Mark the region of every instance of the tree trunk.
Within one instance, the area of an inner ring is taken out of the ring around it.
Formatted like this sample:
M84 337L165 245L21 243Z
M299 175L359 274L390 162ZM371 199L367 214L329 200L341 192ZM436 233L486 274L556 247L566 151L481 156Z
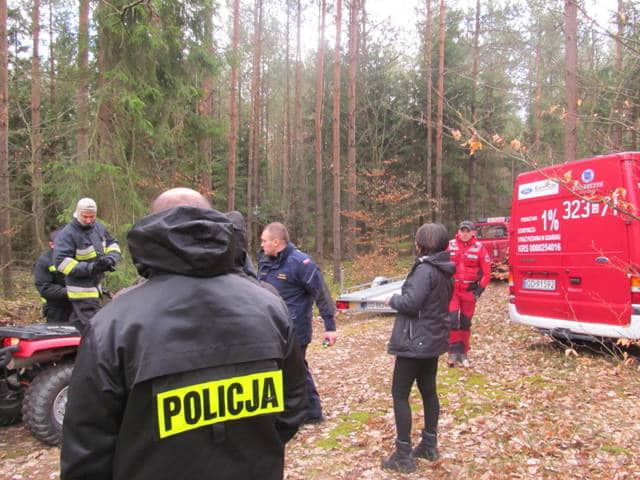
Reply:
M89 88L88 81L89 35L88 31L89 25L89 0L79 0L78 49L78 86L76 95L77 115L76 146L76 151L77 163L80 165L86 164L88 160L88 151L89 147L88 138L88 104Z
M566 86L566 114L564 124L565 128L564 153L564 158L565 162L576 160L577 142L577 9L576 0L565 0L564 14L565 22Z
M50 0L49 5L49 71L50 93L50 110L55 111L57 102L56 93L56 78L55 71L56 61L54 43L54 25L53 27L54 8L55 0Z
M480 54L479 48L480 22L480 0L476 0L475 22L475 26L472 55L473 59L472 66L472 81L471 104L470 106L471 114L472 129L474 136L477 129L477 117L476 113L477 107L478 67L478 61ZM473 190L473 186L476 181L476 173L477 159L475 153L470 153L469 158L467 204L467 218L471 219L475 218L474 202L478 200L474 198Z
M282 170L282 182L281 203L284 214L285 222L289 226L291 218L290 211L291 204L290 191L291 169L290 161L291 157L291 139L290 116L290 96L291 98L290 87L290 9L289 0L285 4L286 11L285 40L285 83L283 121Z
M542 110L541 105L543 90L543 76L542 53L542 29L539 23L536 32L537 37L534 58L534 72L535 78L534 93L532 101L532 141L533 153L535 156L538 152L541 139L540 124L540 118ZM515 183L515 176L513 180Z
M615 49L614 68L615 76L618 80L616 87L615 98L613 106L612 119L613 123L611 143L612 150L619 151L623 150L622 136L623 132L622 123L624 119L623 112L624 107L622 97L624 89L623 73L623 49L622 40L624 33L624 4L623 0L618 0L617 5L617 34L615 38Z
M357 207L357 176L356 153L356 83L358 48L358 39L359 27L358 23L359 5L359 0L351 0L350 6L348 60L348 119L347 142L347 209L349 212L349 216L347 220L347 229L345 237L346 252L351 259L356 255L355 235L356 237L356 223L353 216Z
M45 248L44 232L43 189L42 174L42 143L41 120L41 89L39 47L40 25L40 0L34 0L32 14L32 37L33 41L32 58L31 101L31 157L32 179L32 210L34 239L39 249Z
M300 212L298 216L300 223L303 242L310 238L310 220L308 168L306 157L303 151L302 86L302 69L301 38L301 0L296 0L296 61L294 87L295 104L294 115L294 137L295 141L294 146L293 160L298 172L297 176L300 182L301 187L300 196Z
M424 176L425 191L429 208L429 212L427 216L431 221L434 218L432 206L433 197L432 156L433 123L432 116L432 36L432 0L426 0L426 10L424 56L424 67L426 98L425 114L424 115L426 126L425 150L426 152Z
M323 196L322 173L323 168L322 155L322 136L323 116L324 94L324 67L325 47L324 43L325 29L326 4L325 0L320 0L319 9L319 34L317 58L316 79L315 127L315 202L316 230L315 234L316 240L316 262L322 262L324 257L324 215Z
M445 17L446 11L445 0L440 0L439 25L439 43L438 66L437 103L436 148L436 166L435 189L435 196L436 204L435 209L436 213L435 218L438 223L442 221L443 200L442 195L442 174L443 152L443 123L444 101L444 87L445 47Z
M233 25L231 45L229 101L229 113L230 121L227 174L227 211L236 210L236 172L238 139L239 124L238 93L238 69L240 60L240 56L238 47L239 43L240 27L240 0L233 0Z
M201 135L198 141L199 147L200 163L199 167L200 177L200 191L209 201L213 199L212 163L213 155L213 143L212 136L208 131ZM201 89L201 97L198 103L198 114L208 122L213 119L213 73L210 67L205 67ZM203 43L204 49L212 59L214 55L213 38L213 27L212 23L213 9L212 0L207 0L203 9L204 22Z
M254 28L251 96L251 109L249 121L249 139L248 162L247 190L248 234L250 247L253 248L256 244L258 232L257 217L259 205L259 159L261 103L261 53L262 31L262 0L255 0L254 11Z
M333 173L333 207L332 211L333 215L333 269L334 279L339 279L342 253L341 242L341 188L340 115L341 85L341 35L342 13L342 0L336 0L335 23L336 33L333 66L333 87L332 95L333 99L332 112L332 151Z
M5 297L9 298L13 296L12 263L11 232L10 205L11 200L10 193L10 182L8 140L8 48L7 25L7 0L0 0L0 272L2 279L3 292Z
M368 21L367 19L366 0L360 0L362 13L362 22L361 47L361 58L367 58L367 46L368 36L367 25ZM366 81L366 76L364 76L363 81L367 82Z

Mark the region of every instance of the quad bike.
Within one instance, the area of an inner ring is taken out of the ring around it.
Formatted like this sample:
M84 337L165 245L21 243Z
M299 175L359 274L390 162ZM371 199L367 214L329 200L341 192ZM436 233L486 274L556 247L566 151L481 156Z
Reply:
M62 438L62 424L66 405L68 388L78 346L80 342L80 335L76 328L67 324L35 324L26 326L0 327L0 426L10 425L22 419L33 435L40 440L50 445L60 445Z

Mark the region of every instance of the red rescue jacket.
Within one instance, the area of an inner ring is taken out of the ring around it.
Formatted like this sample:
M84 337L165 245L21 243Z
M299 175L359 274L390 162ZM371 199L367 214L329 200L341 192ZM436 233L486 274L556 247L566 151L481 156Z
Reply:
M450 252L451 260L456 265L456 271L454 276L455 288L467 289L467 285L476 282L484 289L490 281L491 265L490 257L484 246L473 235L468 242L463 242L457 233L455 238L449 241L448 251Z

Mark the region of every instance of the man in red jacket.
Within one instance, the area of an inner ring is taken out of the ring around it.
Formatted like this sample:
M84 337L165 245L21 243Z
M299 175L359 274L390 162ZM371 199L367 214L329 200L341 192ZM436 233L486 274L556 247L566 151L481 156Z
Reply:
M449 314L451 322L451 327L449 339L449 347L448 366L453 367L458 363L465 367L469 367L470 363L467 354L470 348L470 335L471 321L474 313L476 302L490 281L491 264L489 255L485 248L475 237L474 226L472 222L465 220L460 223L458 231L454 239L450 240L448 248L452 261L456 267L453 293L449 305Z

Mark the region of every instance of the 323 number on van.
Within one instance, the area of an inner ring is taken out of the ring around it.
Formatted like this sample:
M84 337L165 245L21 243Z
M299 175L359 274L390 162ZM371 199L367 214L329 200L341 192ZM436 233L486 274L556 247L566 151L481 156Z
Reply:
M571 201L562 201L563 209L562 219L573 219L588 218L593 215L605 216L610 207L605 203L592 202L582 199L575 199ZM617 215L617 211L615 209L611 212L615 215Z

